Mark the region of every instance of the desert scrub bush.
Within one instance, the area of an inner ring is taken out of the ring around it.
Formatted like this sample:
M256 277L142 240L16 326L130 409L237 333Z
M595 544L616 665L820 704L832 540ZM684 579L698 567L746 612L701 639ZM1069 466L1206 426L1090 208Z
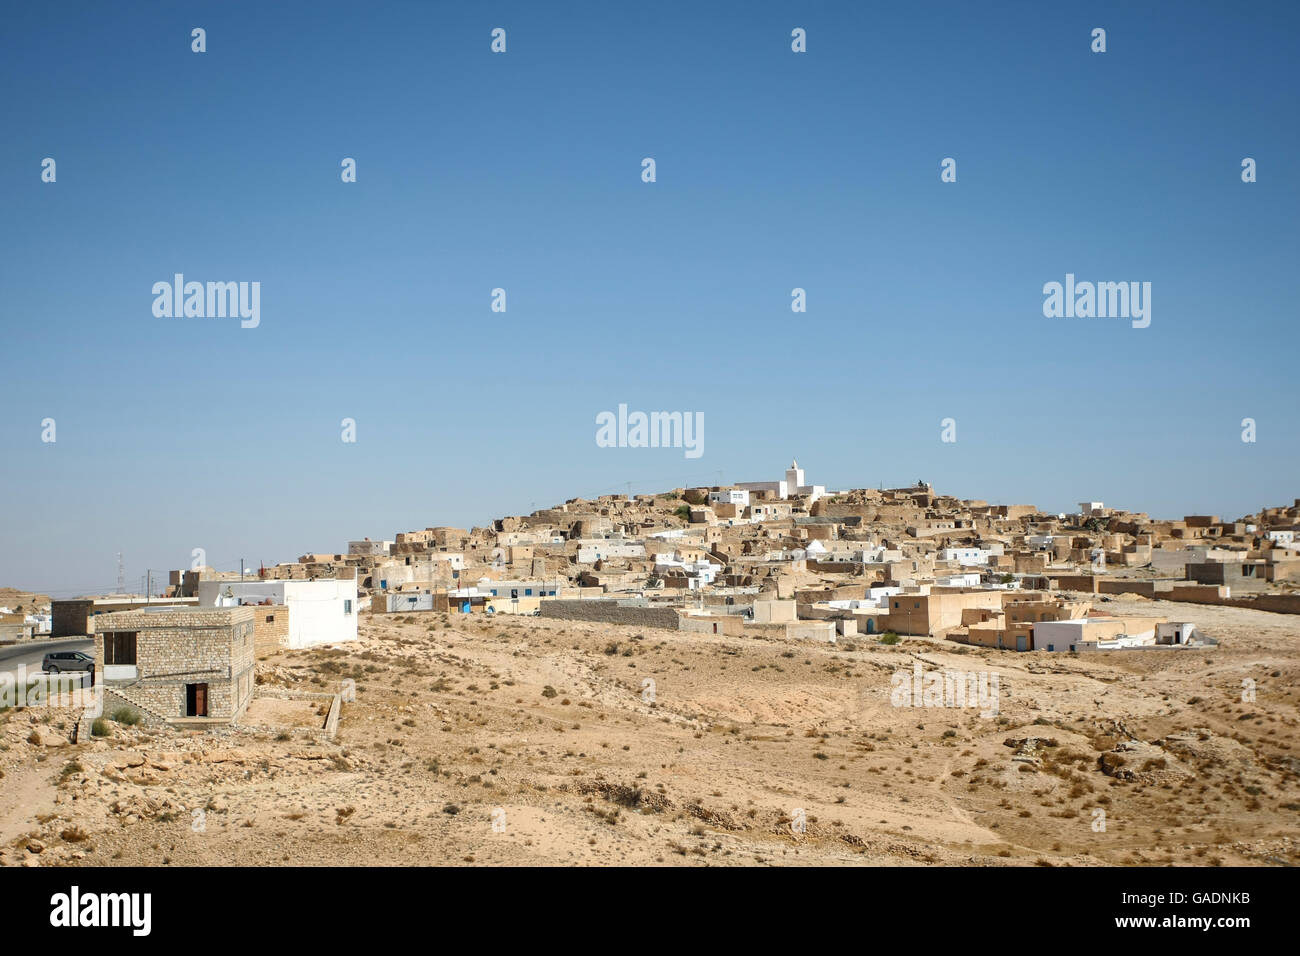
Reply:
M92 736L97 737L106 737L112 735L112 730L110 722L102 717L96 719L92 722L91 729Z
M896 645L900 642L901 639L897 633L890 631L881 635L878 641L878 643L891 646Z
M123 707L116 709L110 718L116 723L128 726L137 726L140 722L141 718L139 713L131 709Z

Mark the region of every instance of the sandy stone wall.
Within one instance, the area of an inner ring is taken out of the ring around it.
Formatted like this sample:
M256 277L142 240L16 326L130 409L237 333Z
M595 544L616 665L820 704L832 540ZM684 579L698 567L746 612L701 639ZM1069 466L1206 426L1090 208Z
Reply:
M254 641L256 654L268 654L288 645L289 621L289 608L283 605L254 605L250 607L254 614Z
M680 619L676 611L670 608L641 607L621 605L612 601L592 600L548 600L541 602L540 608L542 617L631 625L676 630L680 629Z

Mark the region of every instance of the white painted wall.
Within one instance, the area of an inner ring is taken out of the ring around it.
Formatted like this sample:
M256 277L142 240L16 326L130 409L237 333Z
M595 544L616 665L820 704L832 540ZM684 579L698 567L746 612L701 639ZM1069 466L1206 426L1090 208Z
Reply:
M580 545L577 557L578 563L591 563L603 559L644 557L646 552L643 544L601 542L588 545Z
M1082 619L1061 621L1045 621L1034 623L1034 650L1049 650L1049 644L1054 652L1069 652L1072 645L1076 645L1083 640L1084 624Z
M342 580L326 579L314 581L269 581L259 580L242 582L200 581L198 588L199 607L220 607L259 603L269 598L273 604L284 605L289 611L288 646L296 649L357 639L357 588L355 579Z
M939 560L947 562L954 562L964 566L974 566L987 564L990 557L990 552L984 549L974 548L950 548L941 550Z
M709 500L711 504L720 503L734 504L740 506L745 506L749 505L749 491L737 488L735 489L726 489L719 491L709 493Z

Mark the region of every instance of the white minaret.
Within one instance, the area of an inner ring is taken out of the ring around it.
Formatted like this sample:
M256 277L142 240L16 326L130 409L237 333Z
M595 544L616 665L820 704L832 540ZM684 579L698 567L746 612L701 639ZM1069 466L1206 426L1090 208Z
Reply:
M786 470L785 476L789 494L796 494L798 488L804 486L804 471L797 464L797 460L792 460L790 468Z

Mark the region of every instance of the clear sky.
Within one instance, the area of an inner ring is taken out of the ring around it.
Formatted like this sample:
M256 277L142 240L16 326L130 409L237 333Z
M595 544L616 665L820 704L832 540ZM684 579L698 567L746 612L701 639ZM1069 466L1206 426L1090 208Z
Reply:
M1063 510L1086 498L1167 517L1210 512L1232 517L1300 495L1300 428L1297 424L1297 3L529 3L74 3L12 5L0 36L0 306L7 371L0 381L0 584L71 594L112 588L122 550L130 587L149 569L188 567L195 547L221 570L344 548L346 540L441 524L467 527L583 495L779 477L792 456L829 489L930 480L941 493ZM261 282L260 326L244 330L235 318L155 318L152 285L181 272L188 280ZM1043 286L1072 272L1081 280L1151 282L1151 327L1112 318L1044 318ZM704 450L597 447L596 415L618 408L704 413ZM490 52L494 27L506 28L507 53ZM943 158L957 160L957 182L939 181ZM1258 182L1242 183L1242 158L1256 159ZM807 313L791 312L792 288L806 289ZM807 53L791 52L793 28L807 30ZM357 182L340 181L343 158L357 160ZM941 420L955 418L957 442L941 442ZM193 27L206 29L206 53L191 52ZM1106 53L1091 52L1093 27L1106 29ZM507 312L490 310L492 289L506 289ZM56 159L56 182L41 182L43 158ZM655 159L657 182L642 182L642 158ZM1246 417L1256 419L1257 442L1240 440ZM342 441L342 419L356 420L356 442ZM42 442L43 419L55 419L56 441Z

